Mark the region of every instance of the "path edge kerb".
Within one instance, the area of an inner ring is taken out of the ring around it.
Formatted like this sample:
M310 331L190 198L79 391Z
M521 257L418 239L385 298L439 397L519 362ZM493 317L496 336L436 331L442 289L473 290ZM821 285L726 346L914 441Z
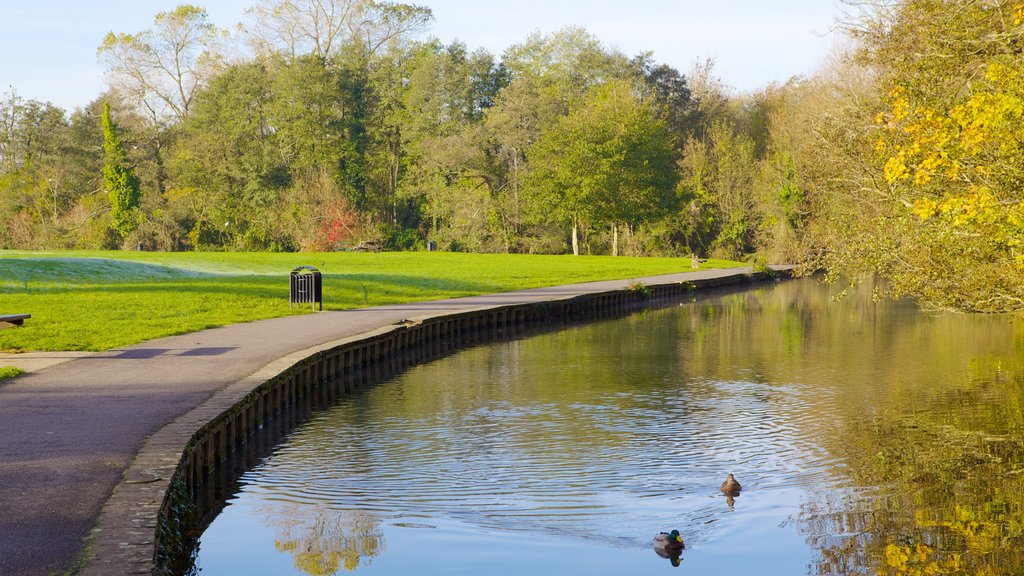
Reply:
M214 467L280 409L315 391L324 384L341 378L346 369L357 365L361 370L409 347L422 345L432 338L461 338L464 332L519 324L560 321L579 314L604 309L642 306L646 300L678 297L697 290L763 281L778 275L790 276L790 269L779 269L772 273L741 271L720 277L644 285L644 290L620 289L552 298L537 302L488 306L410 317L406 323L388 325L300 350L272 360L251 374L218 390L210 398L150 436L143 444L102 509L96 523L87 540L82 576L106 576L155 573L160 539L175 538L175 534L162 533L162 517L173 516L184 503L171 485L191 495L203 474Z

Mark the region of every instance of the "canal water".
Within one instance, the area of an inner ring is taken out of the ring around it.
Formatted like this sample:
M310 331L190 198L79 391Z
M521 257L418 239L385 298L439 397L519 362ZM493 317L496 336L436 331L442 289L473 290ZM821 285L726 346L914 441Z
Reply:
M301 426L241 478L240 488L201 537L196 565L202 575L457 574L527 575L604 574L779 575L1024 574L1024 322L1014 317L926 313L909 302L875 302L867 288L837 302L831 289L810 279L784 282L455 353L355 394ZM687 544L679 559L662 558L651 547L653 535L675 528ZM738 497L728 498L718 488L729 472L744 485Z

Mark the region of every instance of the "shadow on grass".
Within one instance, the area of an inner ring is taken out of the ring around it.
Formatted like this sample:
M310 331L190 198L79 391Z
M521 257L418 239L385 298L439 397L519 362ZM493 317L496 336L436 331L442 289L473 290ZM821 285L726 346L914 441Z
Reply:
M279 278L260 275L246 276L212 276L194 279L173 279L165 280L151 279L137 283L125 282L106 284L85 284L62 286L43 286L26 290L2 291L0 294L21 295L43 294L54 295L72 295L85 292L99 292L109 294L146 294L171 292L186 294L209 294L227 296L242 296L263 299L287 299L289 295L289 278L285 276ZM446 292L481 293L504 289L496 284L444 278L425 278L420 276L385 274L381 275L372 274L324 275L324 300L331 301L330 290L340 288L358 295L364 293L364 289L372 295L384 292L391 294L412 291L435 292L437 297L444 297Z
M149 281L208 278L216 277L217 275L178 268L172 266L97 258L72 258L13 258L0 260L0 279L32 287L32 284L59 281L67 281L98 284L115 283L134 280Z

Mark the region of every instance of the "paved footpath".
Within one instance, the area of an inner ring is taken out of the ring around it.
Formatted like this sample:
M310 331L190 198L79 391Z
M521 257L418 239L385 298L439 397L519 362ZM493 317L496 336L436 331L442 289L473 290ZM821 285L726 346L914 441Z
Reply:
M66 360L0 384L0 576L28 576L60 574L70 571L103 505L145 440L225 387L239 381L284 356L325 343L366 333L405 319L423 319L458 312L550 300L625 288L631 281L624 280L562 286L456 299L285 317L201 331ZM750 273L750 268L713 270L638 279L649 286Z

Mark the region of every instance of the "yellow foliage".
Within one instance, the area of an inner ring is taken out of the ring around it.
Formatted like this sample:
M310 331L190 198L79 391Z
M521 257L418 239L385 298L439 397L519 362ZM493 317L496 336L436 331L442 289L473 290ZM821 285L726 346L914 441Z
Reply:
M1014 25L1019 25L1024 23L1024 3L1018 3L1014 8Z
M931 199L925 198L918 198L914 203L913 212L922 220L926 220L935 215L938 211L937 203Z
M892 122L899 122L906 118L909 114L910 108L909 100L901 96L894 101L892 108Z
M892 544L886 546L885 554L886 558L886 565L889 567L898 568L906 565L910 559L909 549L905 547Z
M976 83L972 92L942 108L931 105L917 105L901 86L892 91L889 112L879 116L884 130L875 145L877 152L887 153L882 175L890 185L901 188L900 196L911 196L911 212L922 221L938 217L947 224L987 238L996 245L1016 250L1024 244L1024 212L1020 182L1024 174L1024 97L1024 63L993 58L984 68L984 80ZM1015 14L1023 10L1024 4L1017 4Z
M898 181L903 180L909 177L909 170L900 155L889 158L884 168L884 175L887 181L891 183L895 183Z
M885 566L879 569L879 576L893 574L912 576L929 576L962 574L965 568L959 554L941 555L924 543L918 543L912 546L904 546L890 543L885 548Z

